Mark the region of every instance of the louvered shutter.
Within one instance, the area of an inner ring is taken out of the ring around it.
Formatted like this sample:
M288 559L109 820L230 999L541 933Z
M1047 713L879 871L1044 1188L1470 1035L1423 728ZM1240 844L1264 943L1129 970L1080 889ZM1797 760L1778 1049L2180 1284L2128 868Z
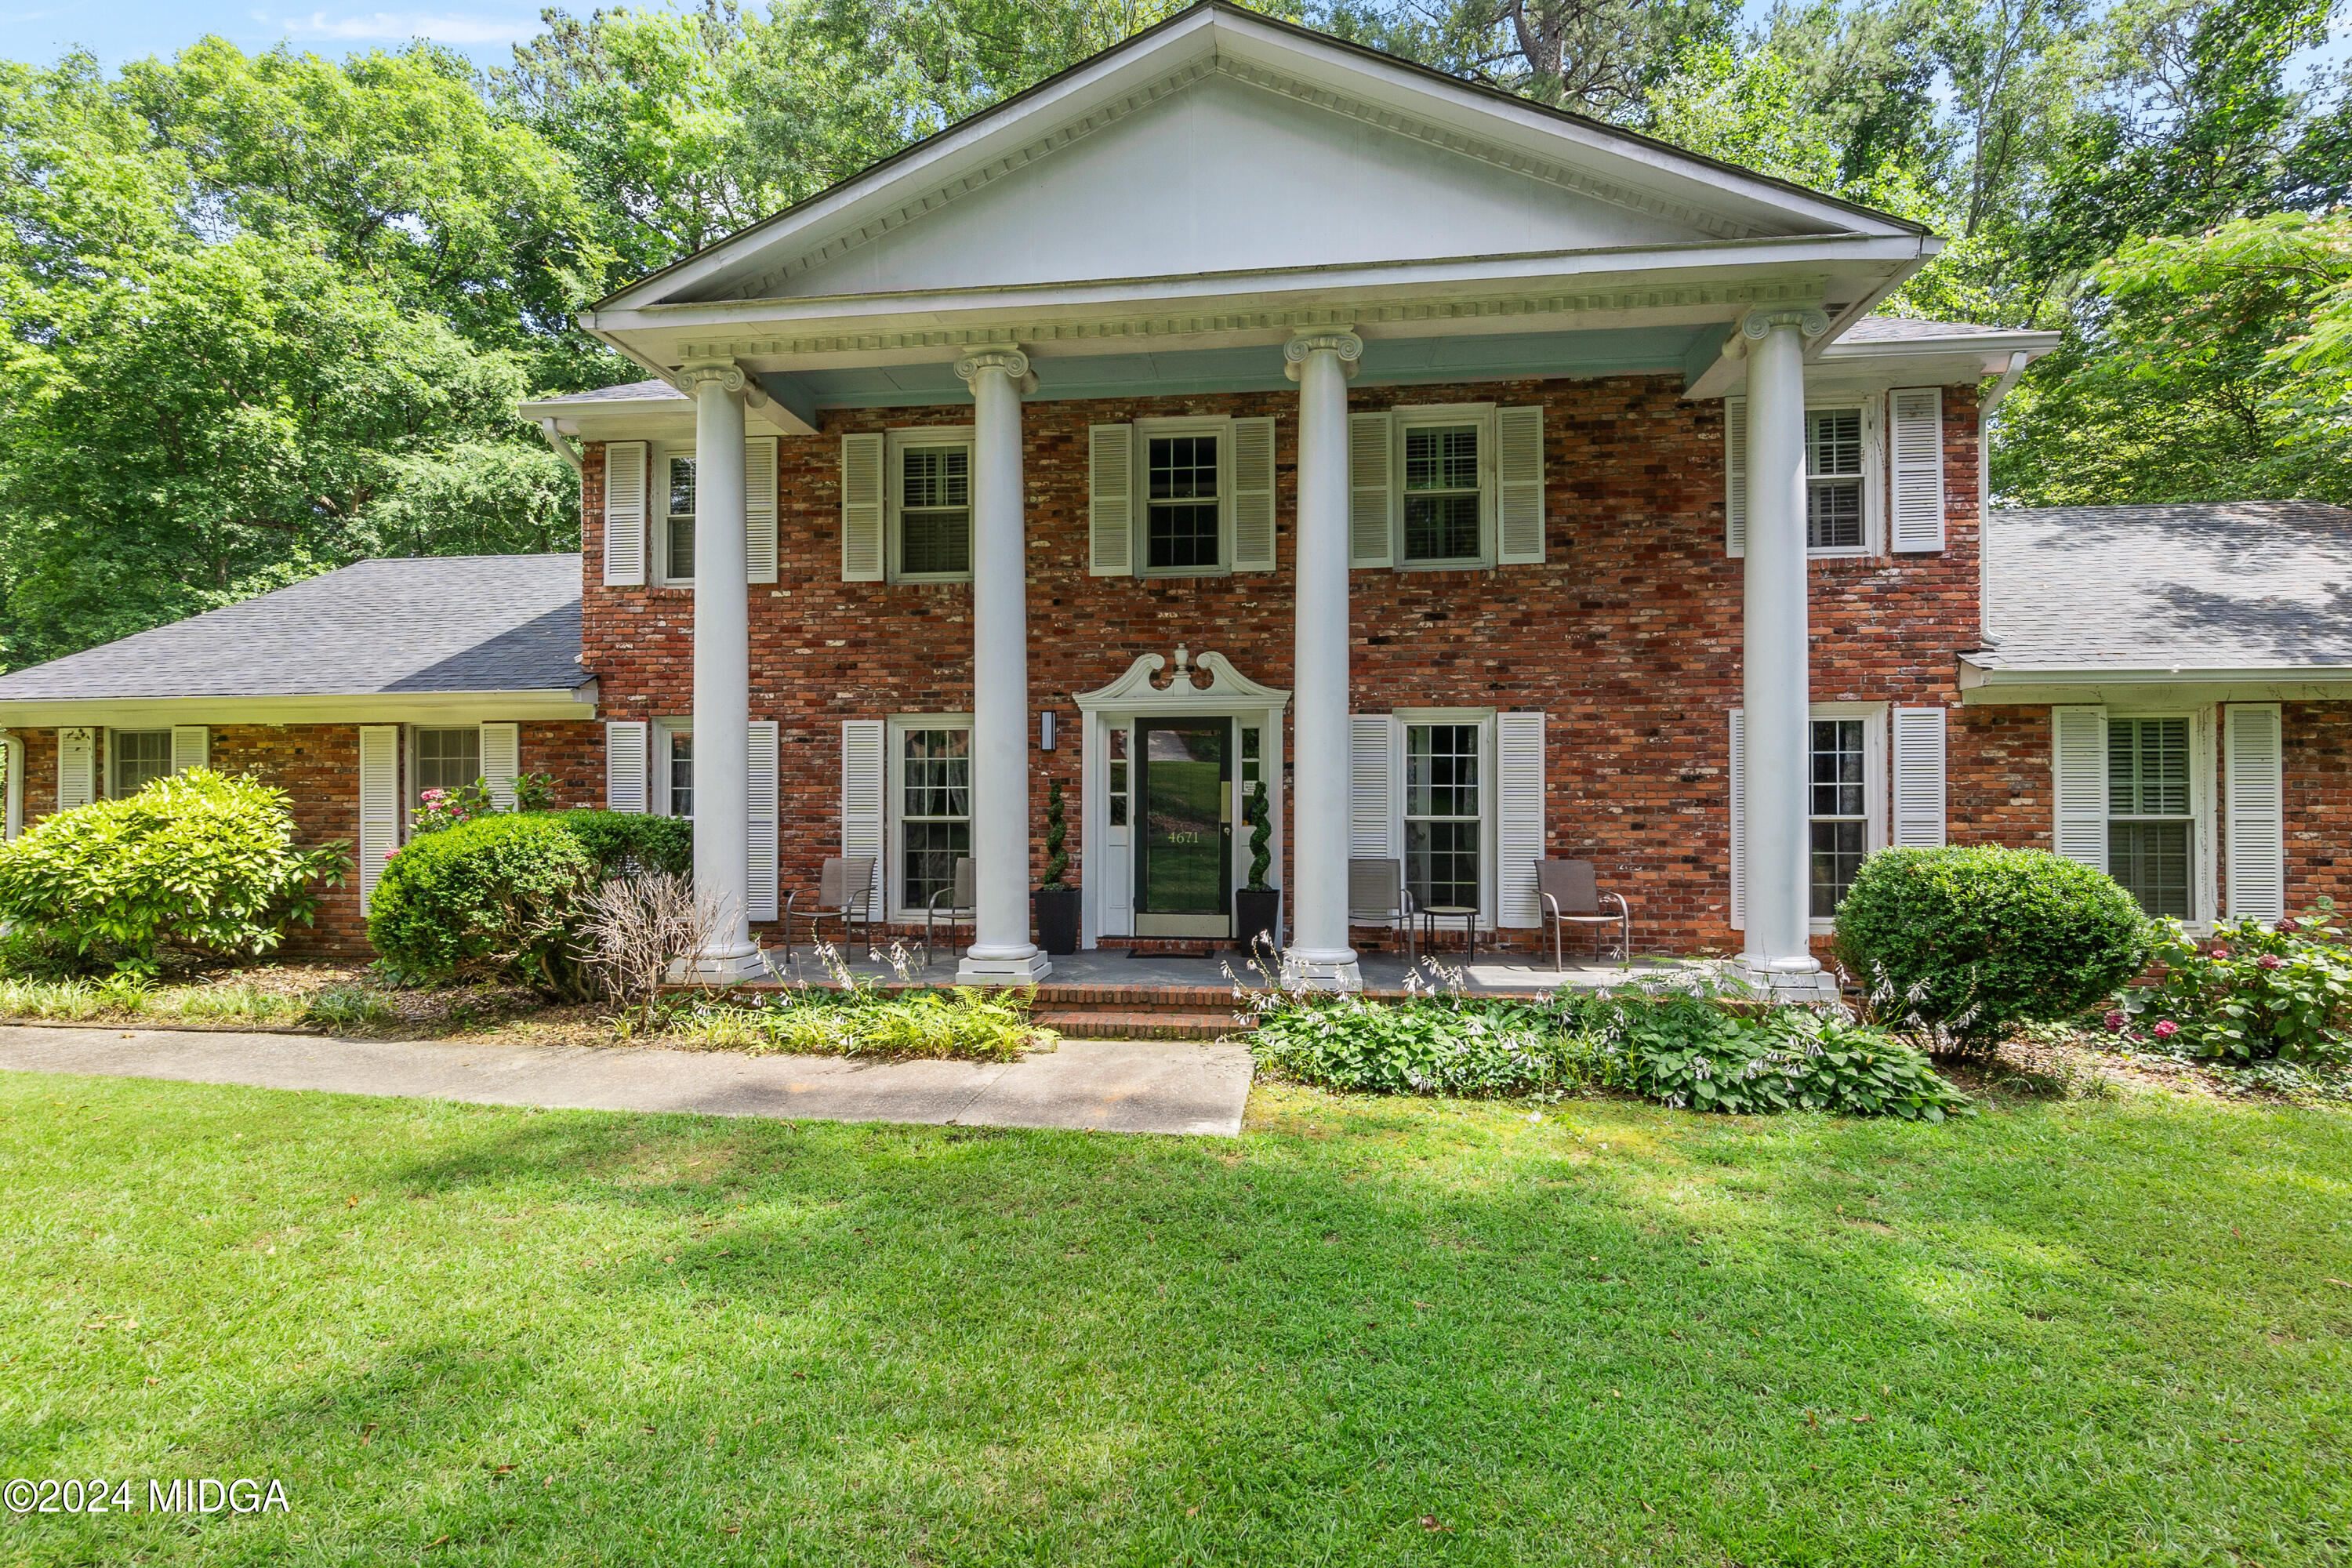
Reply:
M2277 704L2231 703L2223 710L2228 911L2230 918L2275 921L2285 915L2282 710Z
M605 725L606 809L618 813L645 814L649 811L650 778L650 724L646 721L611 721Z
M1134 432L1131 424L1104 424L1089 426L1089 573L1097 576L1129 575L1132 573L1134 484Z
M1732 558L1745 557L1748 510L1748 400L1744 396L1725 398L1726 553Z
M1396 859L1400 857L1398 763L1400 725L1390 714L1355 714L1349 720L1349 858ZM1358 923L1383 923L1389 919L1385 912L1351 910L1351 919Z
M841 476L842 521L842 575L844 581L882 581L884 576L885 437L879 433L846 434L842 440Z
M1234 571L1272 571L1276 567L1275 420L1269 416L1233 420L1234 457Z
M887 766L887 727L884 721L851 720L843 722L841 773L841 852L844 856L871 855L875 862L875 899L872 908L878 918L887 910L885 831L885 802Z
M2108 868L2108 767L2105 710L2098 707L2056 707L2052 710L2054 816L2053 847L2057 854L2104 871Z
M1943 435L1939 387L1897 389L1888 394L1892 458L1892 550L1898 552L1934 552L1946 548Z
M778 578L778 445L776 437L748 437L745 442L745 489L746 582L752 584L773 584Z
M1746 892L1744 766L1744 710L1733 709L1728 718L1729 883L1730 925L1734 930L1744 930Z
M1392 469L1393 420L1388 412L1351 414L1349 429L1349 464L1350 492L1349 541L1351 568L1388 567L1393 563L1394 536L1394 477Z
M1496 715L1498 925L1508 928L1540 928L1536 866L1545 856L1545 714L1515 712Z
M642 585L646 583L648 446L641 442L611 442L605 445L604 531L604 581L606 585Z
M398 763L400 729L396 725L371 725L359 727L359 844L358 863L361 910L363 915L369 910L373 891L397 845L399 825Z
M517 795L514 780L521 771L519 752L519 724L512 722L488 722L479 726L479 759L485 785L494 806L500 812L513 812L517 807Z
M1897 708L1893 711L1893 844L1897 847L1941 847L1947 842L1947 710L1941 708Z
M1539 406L1497 408L1495 417L1497 457L1497 563L1502 564L1541 563L1545 558L1545 534L1543 409Z
M208 741L208 727L200 725L183 725L172 727L172 771L176 773L209 767Z
M778 918L779 857L779 725L773 721L751 721L748 733L746 866L747 869L747 919L753 921L772 921Z
M57 809L61 812L88 805L95 798L96 732L85 727L58 731Z

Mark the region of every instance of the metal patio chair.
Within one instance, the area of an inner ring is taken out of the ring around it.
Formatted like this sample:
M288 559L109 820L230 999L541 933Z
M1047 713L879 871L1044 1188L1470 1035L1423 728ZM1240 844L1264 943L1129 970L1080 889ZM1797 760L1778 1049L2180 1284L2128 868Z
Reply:
M927 901L921 950L923 965L927 969L932 957L932 931L934 920L943 920L948 929L951 956L955 956L953 939L957 926L972 924L976 920L975 863L971 857L960 857L955 860L951 887L937 889ZM947 908L940 907L942 899L949 900Z
M1404 931L1409 963L1418 963L1416 927L1421 914L1404 880L1402 862L1399 859L1351 858L1349 862L1349 909L1350 924L1388 924Z
M1554 942L1556 973L1564 970L1562 931L1569 922L1590 927L1594 931L1596 958L1601 956L1601 929L1612 924L1620 927L1619 962L1630 962L1631 942L1630 906L1621 894L1598 890L1595 863L1585 860L1546 860L1536 862L1540 919L1549 927ZM1615 901L1616 912L1610 912L1601 906L1604 900Z
M844 947L849 944L853 920L866 926L870 942L874 921L872 906L875 856L862 855L824 858L822 865L819 886L813 900L802 889L789 895L783 911L783 946L788 956L793 945L793 922L796 913L809 923L812 942L820 941L824 921L829 917L840 919Z

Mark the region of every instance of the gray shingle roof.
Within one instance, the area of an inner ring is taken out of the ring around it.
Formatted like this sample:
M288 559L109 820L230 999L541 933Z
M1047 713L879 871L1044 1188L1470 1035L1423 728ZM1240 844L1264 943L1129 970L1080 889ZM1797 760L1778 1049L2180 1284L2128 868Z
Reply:
M56 701L133 698L300 696L571 689L588 678L577 661L581 649L581 556L569 554L372 559L231 605L0 678L0 701Z
M1978 337L2023 330L1969 323L1935 321L1874 314L1864 317L1840 335L1843 342L1924 342L1945 338Z
M564 405L572 405L639 402L688 402L688 395L662 380L647 380L572 394L529 400L529 405L537 407Z
M2236 669L2352 666L2352 510L2317 503L2288 501L2177 504L1992 511L1988 518L1988 626L1999 647L1968 658L1988 668Z

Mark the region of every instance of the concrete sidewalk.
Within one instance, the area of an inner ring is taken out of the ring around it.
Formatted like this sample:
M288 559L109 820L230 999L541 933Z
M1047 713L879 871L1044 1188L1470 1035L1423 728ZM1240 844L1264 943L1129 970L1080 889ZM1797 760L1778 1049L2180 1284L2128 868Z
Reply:
M0 1026L0 1069L34 1070L543 1107L842 1121L1074 1129L1236 1136L1253 1069L1246 1049L1237 1045L1158 1041L1064 1041L1059 1050L1005 1064L930 1060L884 1062L647 1048L349 1040L290 1034Z

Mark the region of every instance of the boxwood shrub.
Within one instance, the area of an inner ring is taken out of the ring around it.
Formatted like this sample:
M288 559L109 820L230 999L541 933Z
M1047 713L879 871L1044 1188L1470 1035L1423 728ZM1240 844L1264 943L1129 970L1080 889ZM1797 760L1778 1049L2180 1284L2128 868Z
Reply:
M2039 850L1991 847L1885 848L1866 860L1834 920L1837 952L1851 973L1872 991L1882 1017L1922 1028L1940 1054L1990 1053L2018 1021L2063 1021L2095 1006L2151 962L2156 931L2133 898L2109 877L2095 868Z
M578 808L551 815L574 837L592 861L598 878L656 869L677 875L690 875L692 842L690 819L677 817Z
M590 990L577 956L583 898L597 882L597 864L561 813L488 816L414 839L391 857L372 895L368 931L371 942L391 971L404 978L500 980L527 984L559 999L583 999Z
M288 795L248 778L194 769L153 782L129 797L94 803L51 816L0 848L0 924L9 929L12 950L45 952L70 963L109 963L126 971L152 970L165 947L217 956L262 953L277 946L289 922L311 921L321 885L340 885L349 860L343 844L298 847Z

